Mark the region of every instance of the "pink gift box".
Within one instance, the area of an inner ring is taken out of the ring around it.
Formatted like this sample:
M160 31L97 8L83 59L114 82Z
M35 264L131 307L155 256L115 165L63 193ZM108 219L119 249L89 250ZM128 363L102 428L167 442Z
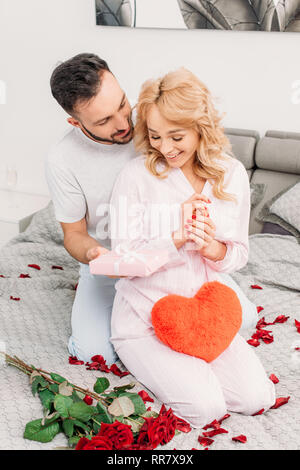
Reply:
M169 254L167 250L143 250L135 251L122 248L118 245L116 249L107 254L101 255L97 258L89 262L90 273L96 275L130 276L146 277L150 275L166 263L169 259Z

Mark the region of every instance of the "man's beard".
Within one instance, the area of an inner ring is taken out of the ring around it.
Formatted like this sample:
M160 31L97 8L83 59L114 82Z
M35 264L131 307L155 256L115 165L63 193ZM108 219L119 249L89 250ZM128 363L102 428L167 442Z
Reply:
M92 133L84 126L82 122L81 123L81 124L86 133L93 139L100 143L107 143L123 145L128 143L131 139L128 141L124 142L113 139L115 138L110 139L102 138L104 137L97 136ZM133 127L131 119L129 117L128 121L130 128L128 135L132 134ZM127 134L126 136L123 137L127 137Z

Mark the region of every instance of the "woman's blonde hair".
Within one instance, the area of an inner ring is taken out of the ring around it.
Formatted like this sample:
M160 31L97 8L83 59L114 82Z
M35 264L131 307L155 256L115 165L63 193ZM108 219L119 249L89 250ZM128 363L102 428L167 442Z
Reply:
M161 78L147 81L143 84L136 107L137 111L137 119L134 134L135 149L146 156L146 167L151 173L159 178L166 178L171 168L163 155L157 150L152 147L149 138L147 124L147 116L150 106L155 104L164 118L186 128L194 128L200 135L199 145L193 164L193 172L200 177L213 180L213 193L217 198L231 201L237 199L234 195L224 192L224 176L226 170L217 164L216 159L227 160L234 158L231 149L231 145L220 124L221 118L214 106L211 94L205 85L191 72L183 67L167 74ZM161 173L157 172L157 163L162 163L165 167ZM225 152L231 155L226 155Z

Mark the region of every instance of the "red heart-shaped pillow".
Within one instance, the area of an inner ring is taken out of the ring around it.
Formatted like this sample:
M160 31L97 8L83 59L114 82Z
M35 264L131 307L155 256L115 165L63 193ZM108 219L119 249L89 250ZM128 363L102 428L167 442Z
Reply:
M240 302L234 290L218 281L205 282L195 296L191 298L171 294L159 299L154 305L151 313L153 326L157 337L164 343L176 351L195 356L210 362L217 358L229 345L240 328L242 320L242 310Z

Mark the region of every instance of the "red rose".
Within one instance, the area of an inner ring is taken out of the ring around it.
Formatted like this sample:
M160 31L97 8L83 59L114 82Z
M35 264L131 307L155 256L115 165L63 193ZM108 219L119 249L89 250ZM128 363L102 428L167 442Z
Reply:
M85 398L84 396L83 400L87 405L92 405L93 401L93 400L89 395L85 395Z
M88 439L84 437L81 438L80 438L75 448L75 450L84 450L85 445L89 443L90 442L89 439Z
M132 445L133 441L133 436L131 426L120 422L116 420L115 422L111 424L105 423L101 423L101 427L99 432L96 436L108 438L111 443L114 449L120 450L122 449L126 449Z
M177 420L170 408L167 413L163 406L157 419L152 417L148 418L144 418L145 422L141 429L137 440L137 444L145 446L151 445L154 450L158 445L163 445L170 441L174 437L176 428Z
M98 435L89 440L84 437L80 439L76 446L75 450L112 450L113 448L112 444L108 438L104 436L98 436Z

